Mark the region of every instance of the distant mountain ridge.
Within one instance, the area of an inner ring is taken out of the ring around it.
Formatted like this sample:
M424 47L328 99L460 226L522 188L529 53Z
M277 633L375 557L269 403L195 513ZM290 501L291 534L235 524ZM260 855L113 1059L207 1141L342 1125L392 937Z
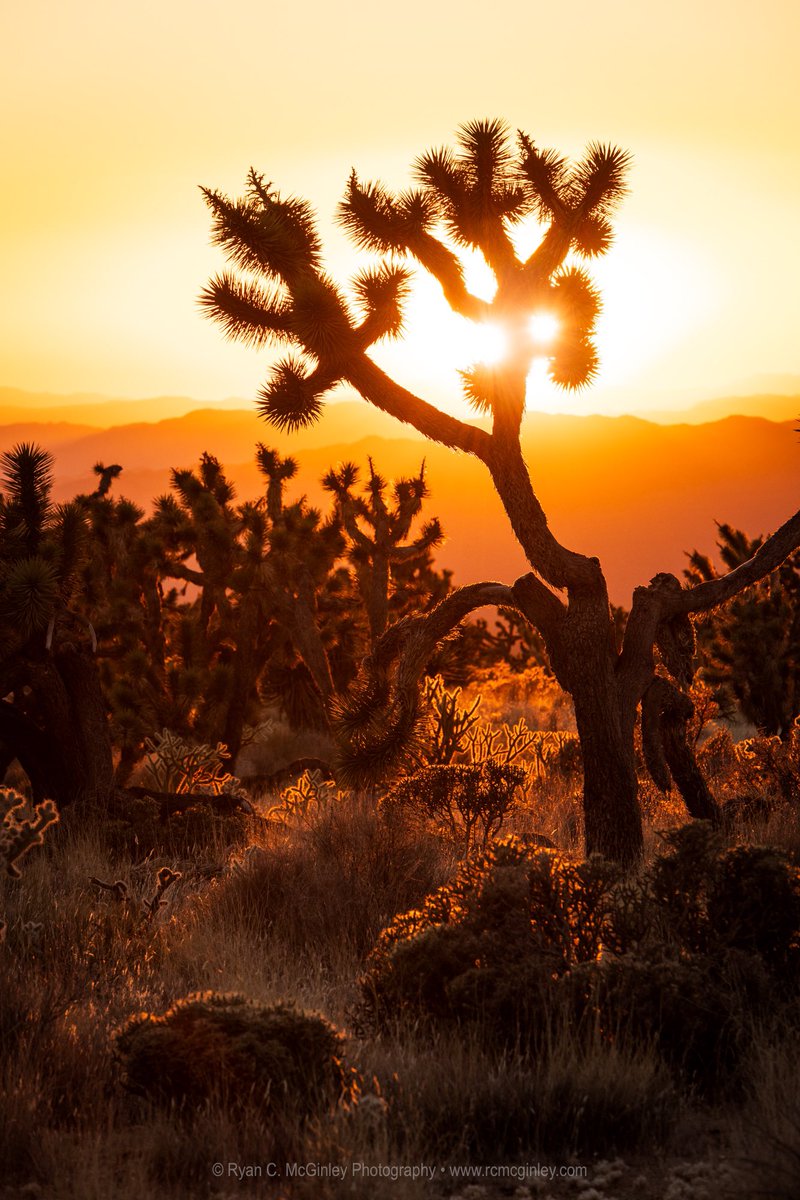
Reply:
M685 423L700 424L720 420L732 415L761 417L768 420L777 421L800 420L800 394L787 395L780 392L757 395L723 397L699 402L684 410L654 410L645 414L646 418L665 424Z
M72 422L103 429L145 422L159 422L205 411L221 413L246 412L255 413L254 399L230 398L220 401L203 401L184 396L165 396L131 399L104 396L93 393L78 393L71 395L26 391L18 388L0 387L0 426L31 421ZM662 424L686 423L697 424L723 419L730 415L758 416L775 421L800 420L800 376L765 375L751 381L771 390L755 389L751 392L731 392L724 396L697 400L684 407L659 407L639 411L635 394L628 399L631 412L618 401L614 405L614 415L633 415ZM368 407L352 392L350 398L338 398L326 405L326 412L333 412L343 404L356 403ZM371 415L386 423L388 437L393 420L371 408Z
M568 545L601 558L614 602L629 605L632 589L659 571L681 572L687 551L714 549L715 520L732 522L753 535L772 531L798 508L800 443L791 423L737 415L706 424L660 424L637 417L585 417L532 413L524 420L523 446L535 486L556 535ZM257 496L264 488L253 458L258 440L297 457L301 466L293 488L324 509L330 502L319 481L331 464L352 458L365 470L369 454L380 471L392 478L418 469L423 456L432 495L426 511L439 516L448 538L438 555L440 563L453 569L459 583L492 578L511 580L527 568L482 463L429 442L412 430L359 400L328 405L319 424L292 435L278 433L258 418L254 410L205 409L150 422L141 421L104 430L66 422L37 422L30 410L26 422L0 425L0 451L22 440L37 441L55 454L56 499L64 500L95 487L94 462L121 462L124 471L113 489L147 508L154 497L169 489L170 468L193 465L206 450L220 457L243 499Z

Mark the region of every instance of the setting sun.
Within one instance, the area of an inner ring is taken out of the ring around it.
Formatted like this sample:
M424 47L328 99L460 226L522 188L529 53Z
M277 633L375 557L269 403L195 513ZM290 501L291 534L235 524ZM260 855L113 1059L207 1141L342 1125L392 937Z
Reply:
M530 331L534 344L539 348L545 348L551 345L559 331L559 320L552 314L543 311L532 316L530 320Z

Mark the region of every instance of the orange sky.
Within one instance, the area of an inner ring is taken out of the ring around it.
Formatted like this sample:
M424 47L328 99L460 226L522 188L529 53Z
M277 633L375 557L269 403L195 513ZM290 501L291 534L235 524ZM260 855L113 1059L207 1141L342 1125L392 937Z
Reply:
M795 230L800 203L800 91L795 80L800 14L796 3L677 0L669 6L575 0L568 7L515 2L487 5L411 0L401 8L356 0L336 6L314 0L302 6L249 0L141 0L135 5L109 5L107 0L31 0L4 9L0 29L4 49L0 276L3 316L0 384L57 392L90 391L135 396L182 392L203 399L254 395L266 370L264 360L247 348L227 345L195 308L197 291L221 262L208 243L208 219L196 185L202 183L237 193L252 163L283 189L310 196L330 237L332 269L342 277L354 260L329 221L349 169L402 186L410 160L472 117L498 116L528 131L538 143L577 153L589 139L613 140L634 152L632 191L618 218L618 246L596 272L607 299L601 345L606 366L599 386L573 408L612 409L615 388L641 398L637 406L683 404L692 389L721 392L765 372L800 373L795 279L800 278L800 241ZM444 403L454 364L434 369L434 350L422 341L392 361L412 385Z

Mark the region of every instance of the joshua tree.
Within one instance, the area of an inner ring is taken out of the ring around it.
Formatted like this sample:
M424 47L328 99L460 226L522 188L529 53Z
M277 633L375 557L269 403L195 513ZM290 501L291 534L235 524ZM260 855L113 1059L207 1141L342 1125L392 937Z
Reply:
M183 614L183 654L187 676L202 681L193 728L207 739L224 741L234 758L240 748L246 721L253 711L257 684L271 659L282 662L284 687L299 657L317 721L325 722L324 709L336 690L318 613L318 600L345 545L338 519L325 519L302 498L289 505L284 496L286 483L296 475L297 462L259 444L255 461L266 483L266 494L258 501L234 505L234 491L216 457L204 453L198 470L173 471L173 486L185 519L179 552L164 557L163 574L193 584L200 590L196 603ZM163 500L159 511L162 521L175 514ZM193 554L197 565L186 562Z
M76 610L81 567L87 552L88 528L81 504L54 506L51 501L52 459L42 448L22 443L0 456L3 495L0 499L0 696L0 765L3 771L16 757L30 778L35 802L52 799L61 805L77 799L107 804L113 789L112 753L103 695L95 659L96 638L92 625Z
M278 428L292 430L316 420L327 392L340 382L351 386L367 401L451 449L473 455L484 462L532 570L511 585L488 582L457 588L429 613L408 617L387 629L365 664L364 678L341 717L349 772L391 770L419 719L418 680L434 647L470 612L489 603L517 609L540 631L560 686L572 695L583 752L586 848L630 864L641 854L642 833L634 754L634 726L642 699L650 761L662 783L687 779L683 748L694 645L692 614L709 610L775 570L800 542L800 512L789 520L747 561L727 575L684 588L675 576L662 574L636 589L622 644L618 645L605 579L599 561L563 546L551 531L521 453L520 434L530 362L540 350L531 334L531 314L548 311L559 321L559 333L549 350L549 376L567 390L590 383L598 363L592 335L600 301L586 271L575 262L605 253L612 241L611 217L625 192L629 155L616 148L593 144L576 165L520 133L514 149L501 122L479 120L460 129L455 150L439 148L416 161L416 187L394 196L381 184L364 185L351 173L338 217L359 248L384 257L354 278L351 301L324 271L313 211L305 200L282 196L251 169L245 198L234 201L207 189L214 238L237 270L213 278L201 300L227 334L259 348L278 340L295 351L275 365L259 396L259 412ZM374 342L399 334L410 277L402 259L415 261L438 281L452 309L472 321L503 325L508 339L508 354L498 366L477 365L464 373L465 394L490 425L482 429L447 414L393 381L368 354ZM481 251L498 284L492 302L476 297L466 286L458 247ZM518 255L510 232L527 218L537 218L545 228L540 243L526 259ZM713 806L689 786L684 794L695 815L713 815Z
M390 602L401 569L421 565L429 559L431 549L442 541L443 534L437 518L424 523L416 539L407 542L412 524L428 494L423 463L417 476L398 480L393 484L391 505L386 502L387 481L377 474L370 457L368 479L361 496L353 493L359 475L358 468L350 462L329 471L323 480L323 486L335 496L344 527L350 543L349 556L354 566L359 588L367 613L372 645L385 632L390 616Z
M728 713L738 707L744 716L766 734L787 738L800 711L800 553L795 553L767 577L697 624L702 674L705 680L717 689L717 698ZM761 537L753 539L726 523L718 524L718 547L723 564L730 570L738 568L758 551L764 541ZM709 557L696 550L690 556L690 566L684 573L691 584L717 579L717 571Z

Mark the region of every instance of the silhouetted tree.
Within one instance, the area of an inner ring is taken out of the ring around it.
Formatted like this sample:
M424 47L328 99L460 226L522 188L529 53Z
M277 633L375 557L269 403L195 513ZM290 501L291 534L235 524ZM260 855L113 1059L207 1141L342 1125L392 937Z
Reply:
M388 482L375 471L373 463L369 458L369 477L360 496L353 492L359 478L358 468L350 462L330 470L323 480L323 486L335 496L343 525L349 541L348 556L353 564L369 622L370 638L373 645L386 629L392 608L396 620L420 598L412 590L415 582L412 569L430 563L430 550L441 542L443 535L439 521L435 518L423 524L416 538L409 541L411 527L429 493L424 477L424 462L417 476L399 479L392 487L391 503L387 503ZM400 592L396 584L400 576L405 589Z
M245 197L234 202L212 189L203 192L213 215L213 238L241 274L226 271L209 282L201 301L227 334L259 348L278 340L295 351L275 365L259 397L259 412L274 425L291 431L318 418L327 392L341 382L355 388L366 400L437 441L484 462L532 570L512 586L481 582L456 589L428 614L409 617L387 629L367 661L364 679L343 715L344 764L353 775L391 769L419 721L418 679L435 645L470 612L489 603L517 608L541 632L557 682L573 697L584 762L584 811L587 849L630 863L641 854L642 833L633 745L637 709L651 687L657 691L647 710L649 744L666 752L683 729L685 706L671 703L674 696L685 698L695 649L691 614L711 609L775 570L800 541L800 513L792 518L743 565L727 575L685 589L675 576L662 574L636 590L621 649L618 643L604 576L598 560L571 550L553 536L522 456L520 433L530 362L541 350L531 332L530 314L545 310L558 317L560 332L549 352L549 376L570 390L590 383L598 366L593 337L600 301L586 271L570 261L604 254L613 239L610 219L625 192L629 155L616 148L593 144L577 165L551 150L542 151L522 132L513 150L501 122L480 120L460 129L455 150L439 148L416 161L416 187L395 196L380 184L363 185L353 172L338 216L359 247L385 257L353 280L351 301L325 272L313 211L304 200L283 197L252 170ZM391 379L368 354L372 344L399 333L410 279L403 258L415 260L438 281L452 310L473 321L500 324L508 336L509 352L498 366L476 365L463 373L465 394L479 412L490 418L491 430L474 427L439 410ZM481 251L498 284L492 302L470 293L455 246ZM526 218L537 218L545 227L540 243L527 258L519 258L510 231Z
M259 443L255 460L266 484L265 494L257 501L234 504L234 491L216 457L204 453L198 470L173 471L173 487L185 519L179 552L165 557L163 575L185 581L198 589L197 600L182 613L181 647L187 685L193 678L198 702L192 729L210 741L223 740L235 758L247 723L258 711L260 686L266 699L279 699L293 721L325 725L327 708L347 672L345 644L350 634L351 621L342 610L353 610L348 577L336 567L346 545L338 516L324 517L303 498L288 504L285 498L286 484L296 475L296 462ZM335 673L329 655L336 658Z
M174 697L170 695L167 668L170 610L174 608L174 597L164 597L160 568L167 546L175 545L155 519L145 520L143 510L127 499L110 496L112 481L121 473L121 467L102 477L107 484L90 495L76 496L90 530L89 550L82 563L75 603L96 632L98 665L111 722L111 737L120 754L115 775L117 783L124 783L142 752L145 738L165 727L180 727Z
M106 710L95 659L96 639L92 625L82 617L76 604L81 567L88 550L88 530L81 504L52 505L52 457L41 448L23 443L0 456L0 696L0 775L15 757L28 775L36 802L49 797L61 805L77 800L107 804L113 789L113 764Z
M716 689L716 697L729 716L737 709L764 733L786 738L800 712L800 553L794 553L770 574L698 623L698 647L703 678ZM752 538L727 523L718 524L720 559L729 570L736 570L756 554L763 544L763 537ZM719 573L709 557L696 550L690 556L690 567L683 573L692 585L717 579Z
M114 464L108 467L99 461L93 468L93 472L99 477L99 482L94 495L98 497L103 497L107 495L111 488L113 481L121 474L123 467L119 464Z

